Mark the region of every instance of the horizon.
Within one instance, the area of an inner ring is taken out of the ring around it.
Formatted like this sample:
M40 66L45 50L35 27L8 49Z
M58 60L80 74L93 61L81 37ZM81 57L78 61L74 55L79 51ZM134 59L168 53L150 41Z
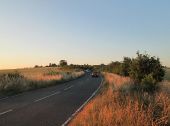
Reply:
M46 64L36 64L32 66L19 67L15 68L10 68L0 69L1 70L13 70L22 69L26 69L35 68L36 65L40 66L37 68L41 67L39 68L44 67L50 67L48 65L51 63L53 64L53 63L57 65L59 65L59 61L57 62L50 62L50 63ZM101 65L102 64L107 65L113 62L117 62L118 61L118 62L122 62L123 61L123 57L121 61L119 60L120 61L117 60L114 61L114 60L107 63L91 64L79 64L69 63L68 61L68 65L72 65L70 64L77 65L92 65L90 66ZM165 67L169 69L170 69L170 67L168 66L162 65ZM134 57L128 57L131 58L136 58ZM158 58L160 57L155 57Z
M159 57L161 62L165 66L170 67L170 41L170 7L169 9L170 1L166 0L162 2L157 0L145 1L139 1L131 0L127 2L126 0L120 1L96 1L98 0L90 1L79 1L75 0L71 1L58 1L52 0L48 1L42 0L35 0L25 1L19 0L15 1L0 1L0 10L1 14L0 21L0 70L33 67L36 65L47 65L50 63L56 63L65 58L69 64L87 64L91 65L96 64L107 64L113 61L122 61L124 56L130 58L135 57L138 50L142 53L147 52L149 55Z

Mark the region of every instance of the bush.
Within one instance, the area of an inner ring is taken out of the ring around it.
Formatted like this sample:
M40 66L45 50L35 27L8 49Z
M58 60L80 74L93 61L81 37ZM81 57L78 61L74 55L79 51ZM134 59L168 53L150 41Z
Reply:
M137 57L135 58L124 57L124 58L123 62L118 62L118 61L110 63L109 65L105 66L104 71L113 73L125 76L130 76L134 81L137 87L138 89L143 88L147 90L148 87L148 90L155 89L157 85L157 83L163 80L164 78L165 72L164 68L161 64L159 58L157 58L153 56L152 57L147 54L140 54L138 51L137 53Z
M121 75L125 76L129 76L130 66L132 62L131 59L132 58L126 57L125 56L122 64Z
M147 75L143 78L141 84L142 84L142 88L145 92L145 90L148 91L152 91L156 89L156 80L154 79L152 74L148 74L150 75Z
M104 71L117 74L121 74L122 72L122 63L117 61L116 62L112 62L106 66L105 65Z
M140 84L144 84L144 82L148 83L148 80L151 85L151 83L155 85L157 83L163 80L165 73L164 69L159 60L159 58L153 57L151 57L147 54L140 54L138 51L137 56L137 57L133 59L132 60L130 67L129 73L130 77L134 79L135 82Z

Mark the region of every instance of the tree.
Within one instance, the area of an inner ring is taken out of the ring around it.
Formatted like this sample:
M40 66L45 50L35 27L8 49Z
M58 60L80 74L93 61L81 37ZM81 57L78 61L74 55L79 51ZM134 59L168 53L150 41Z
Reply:
M132 62L131 58L127 57L124 57L124 59L122 65L121 74L124 76L129 76L130 67Z
M65 60L60 60L60 64L59 62L60 66L67 66L67 61Z
M35 64L34 68L38 68L40 66L36 65Z
M161 64L159 58L154 57L154 56L152 57L147 54L140 54L138 51L137 53L137 57L132 59L132 61L130 67L129 73L130 77L134 79L136 83L142 84L146 84L153 83L155 84L163 80L164 74L165 76L165 71L163 66Z
M49 63L49 67L56 67L58 66L54 63Z
M42 66L36 65L35 64L34 68L42 68L44 66L40 65Z
M121 74L122 72L122 63L118 61L114 61L116 62L112 62L109 64L107 69L109 70L107 71L117 74Z

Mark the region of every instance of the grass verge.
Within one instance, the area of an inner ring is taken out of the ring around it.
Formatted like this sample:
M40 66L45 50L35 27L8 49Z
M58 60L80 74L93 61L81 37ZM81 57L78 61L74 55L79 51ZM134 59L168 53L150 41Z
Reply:
M123 77L113 74L112 74L104 73L105 83L101 90L101 92L73 119L69 125L70 126L164 126L169 125L168 121L170 105L170 101L168 96L163 90L153 93L142 92L134 90L133 85L133 81L131 80L127 77Z

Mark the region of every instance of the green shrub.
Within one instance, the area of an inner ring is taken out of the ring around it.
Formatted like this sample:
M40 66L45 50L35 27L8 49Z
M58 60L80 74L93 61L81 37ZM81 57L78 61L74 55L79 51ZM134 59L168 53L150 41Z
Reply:
M104 71L111 72L111 73L120 74L122 73L122 63L117 61L115 62L111 62L109 65L105 66Z
M124 59L122 64L121 73L120 71L121 75L125 76L129 76L130 67L132 62L131 58L127 57L124 57Z
M142 86L142 89L145 91L152 91L156 89L156 85L157 85L156 81L153 76L153 74L148 74L150 75L147 75L143 78L141 82Z
M132 61L130 67L129 73L130 77L134 79L135 82L141 84L145 82L141 82L147 79L149 78L147 77L151 78L151 75L154 81L152 82L157 83L163 80L165 73L164 69L159 60L159 58L153 57L151 57L147 54L141 54L137 53L137 57L132 59Z

